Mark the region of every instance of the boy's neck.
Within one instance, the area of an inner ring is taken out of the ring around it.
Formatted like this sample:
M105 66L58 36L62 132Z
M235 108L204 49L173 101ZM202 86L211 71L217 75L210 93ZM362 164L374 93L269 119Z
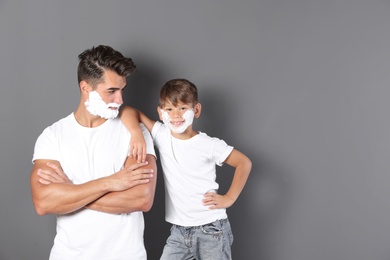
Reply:
M192 129L186 129L183 133L177 134L179 133L175 133L171 131L171 135L176 138L182 140L186 140L190 139L198 134L199 133L195 131L191 128Z

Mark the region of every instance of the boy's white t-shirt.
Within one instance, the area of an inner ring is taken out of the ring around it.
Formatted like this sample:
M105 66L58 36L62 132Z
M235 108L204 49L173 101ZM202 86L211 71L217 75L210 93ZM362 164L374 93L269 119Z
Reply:
M73 113L45 129L37 139L34 151L33 161L39 159L58 160L64 171L74 184L79 184L115 173L122 168L128 154L131 135L119 118L110 119L98 127L92 128L83 127L77 122ZM82 209L73 213L62 215L57 215L57 231L50 257L51 260L88 259L94 260L99 259L146 259L146 253L143 239L144 225L143 212L137 212L122 214L110 214L87 209ZM147 145L147 153L155 155L153 144L150 134L145 127L141 125Z
M227 218L226 209L215 209L211 210L202 204L203 195L210 190L218 190L219 186L216 180L216 165L221 166L232 151L233 147L228 145L222 140L214 137L210 137L204 133L200 133L193 137L187 140L181 140L176 138L171 135L170 129L160 122L155 122L151 133L156 147L158 148L165 181L166 193L165 200L166 206L166 221L170 223L182 226L197 226L207 224L219 219L223 219Z

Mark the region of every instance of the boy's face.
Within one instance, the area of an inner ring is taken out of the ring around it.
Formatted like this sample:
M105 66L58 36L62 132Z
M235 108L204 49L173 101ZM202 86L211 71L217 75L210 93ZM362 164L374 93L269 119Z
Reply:
M191 104L180 102L175 106L170 102L166 101L164 105L158 109L158 111L160 118L164 123L166 125L170 128L173 133L180 134L186 131L192 124L194 117L197 118L200 116L200 105L199 103L194 106Z

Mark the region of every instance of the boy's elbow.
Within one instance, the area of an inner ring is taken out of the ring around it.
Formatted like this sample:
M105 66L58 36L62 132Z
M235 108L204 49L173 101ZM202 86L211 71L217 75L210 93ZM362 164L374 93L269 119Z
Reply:
M243 167L248 174L249 175L252 168L252 162L249 158L245 156L245 158L242 165L243 165Z
M247 165L249 166L247 166L250 172L252 168L252 162L248 157L248 160Z

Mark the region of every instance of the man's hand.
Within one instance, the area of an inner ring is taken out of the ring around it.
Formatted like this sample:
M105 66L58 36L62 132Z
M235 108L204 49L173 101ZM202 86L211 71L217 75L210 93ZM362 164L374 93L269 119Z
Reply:
M43 184L47 185L53 183L65 183L72 184L72 183L68 177L64 172L61 166L48 162L46 165L52 170L46 169L47 170L39 169L38 168L37 175L40 177L38 181Z
M214 192L209 192L204 195L204 199L202 201L204 206L210 206L207 208L211 209L228 208L234 203L234 200L226 195L220 195Z
M123 169L105 178L111 179L111 183L110 188L111 186L112 191L123 191L138 185L148 183L153 176L153 169L143 168L139 168L145 166L149 163L146 161L141 163L137 163Z

